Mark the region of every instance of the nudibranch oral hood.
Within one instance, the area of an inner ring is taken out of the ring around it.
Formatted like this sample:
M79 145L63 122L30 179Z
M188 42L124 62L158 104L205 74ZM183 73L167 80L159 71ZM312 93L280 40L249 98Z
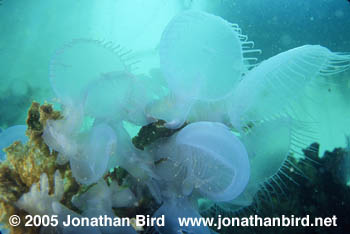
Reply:
M293 107L292 105L305 95L305 91L307 87L319 83L324 82L324 77L328 77L344 71L349 68L349 55L340 53L334 53L324 47L317 45L305 45L284 52L264 61L256 67L251 70L238 85L230 101L231 107L230 112L231 122L235 127L240 127L250 121L257 121L279 115L289 111Z
M306 142L313 137L310 124L294 112L295 108L301 108L300 102L306 95L306 90L326 77L331 83L331 77L350 68L350 55L346 53L335 53L320 45L304 45L281 53L259 63L253 55L261 52L241 31L239 26L213 14L197 10L185 10L169 21L162 34L157 49L157 67L147 73L139 73L135 65L143 63L132 52L115 43L89 39L74 39L55 53L50 64L50 84L62 108L55 118L41 118L40 114L47 116L54 110L48 108L37 112L34 116L40 124L27 130L29 144L25 136L26 126L9 127L0 133L0 145L3 149L15 140L21 140L23 145L15 144L6 151L12 155L16 146L53 157L54 170L42 172L39 181L28 184L25 191L13 202L15 209L20 209L32 215L58 215L60 220L67 215L78 217L93 217L105 214L112 217L131 216L141 211L155 219L165 215L165 227L154 227L158 233L211 233L210 227L202 225L195 227L181 227L177 222L177 217L198 218L202 216L236 211L252 204L259 190L268 193L276 187L282 191L281 180L290 179L285 170L299 170L288 157L302 155L301 150L307 147ZM137 233L132 227L115 228L97 227L65 228L59 225L55 231L61 233ZM140 146L135 143L135 137L142 138ZM35 142L30 132L35 130ZM31 150L40 144L41 150ZM69 189L69 200L64 197ZM69 188L75 186L73 193ZM51 179L55 184L50 186Z
M174 186L178 189L178 193L187 196L194 192L200 193L202 197L208 198L214 201L231 201L241 193L245 188L248 182L250 175L250 168L247 151L239 139L224 125L220 123L204 122L197 122L188 125L181 130L175 135L171 137L167 142L156 147L155 152L156 160L165 159L155 167L156 173L162 180L166 181L166 187L170 187ZM167 188L161 189L166 190Z
M243 59L243 45L250 44L241 40L246 38L240 34L240 30L237 25L233 25L221 18L201 11L189 10L174 17L167 26L162 35L160 43L160 65L166 80L171 91L176 95L183 97L202 100L215 100L223 98L230 94L239 81L242 74L245 71Z

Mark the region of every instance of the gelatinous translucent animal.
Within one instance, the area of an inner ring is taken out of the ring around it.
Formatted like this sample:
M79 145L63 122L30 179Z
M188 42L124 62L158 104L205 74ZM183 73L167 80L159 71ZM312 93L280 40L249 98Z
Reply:
M241 34L239 27L226 21L220 17L200 11L190 10L179 14L172 19L167 26L162 35L160 43L160 60L161 68L166 79L170 90L176 95L188 98L204 100L215 100L223 98L230 94L242 75L246 70L244 62L243 54L254 51L245 48L250 48L254 42L247 42L247 37Z
M306 45L283 52L264 61L248 73L238 85L230 99L231 104L230 115L232 125L239 129L250 121L267 119L281 114L287 112L293 102L294 102L303 95L307 86L315 82L323 76L333 75L349 68L350 64L350 56L345 54L338 53L334 53L324 47L317 45Z
M246 206L251 204L256 193L261 188L265 189L266 184L268 185L272 184L279 186L281 173L289 155L295 150L295 141L299 140L298 130L290 119L282 118L271 120L252 126L248 133L243 133L241 139L248 152L251 169L250 178L247 187L240 197L232 201L233 204L238 205Z
M78 148L77 137L81 128L84 116L83 115L82 106L80 105L73 106L73 103L65 103L63 110L64 119L55 120L48 120L44 129L42 136L44 141L50 148L50 150L54 150L59 152L57 159L58 164L62 165L68 162L71 157L78 153Z
M244 189L248 182L250 174L250 169L247 152L244 146L236 136L224 125L219 123L205 122L197 122L187 126L174 136L167 142L158 146L156 153L156 159L161 161L157 166L156 171L157 175L168 184L173 184L177 189L178 193L188 196L194 191L198 191L201 195L214 201L228 201L233 199L239 195Z
M163 97L150 108L148 113L151 117L166 120L168 128L179 128L190 116L191 120L200 121L217 121L223 119L223 114L209 115L199 113L206 106L222 105L217 101L221 101L230 96L242 76L254 64L250 64L257 59L249 56L253 52L260 52L260 50L253 50L254 44L252 41L247 41L247 36L241 34L240 28L236 25L228 22L220 17L200 11L188 10L179 14L172 19L164 31L160 43L160 67L167 83L167 87L170 91L169 95Z
M77 103L81 103L87 87L91 82L99 78L102 74L114 71L123 71L127 72L132 70L132 65L134 61L130 61L130 52L111 42L104 42L96 40L86 39L75 39L58 50L53 57L50 64L50 83L57 97L64 103L67 101L73 101Z
M153 98L152 88L148 82L150 80L145 76L135 76L129 72L121 71L116 72L111 72L100 75L100 78L90 83L86 90L84 107L85 105L85 113L93 117L108 120L118 121L126 120L138 125L143 125L147 124L145 112L145 107Z
M160 42L160 68L166 81L164 85L159 83L152 94L148 81L131 73L132 60L128 60L128 52L124 53L110 43L81 39L75 40L57 53L52 61L50 81L55 92L65 105L78 103L78 114L71 110L65 114L65 119L47 122L43 137L48 145L67 157L70 162L73 175L77 181L86 185L99 182L74 202L88 217L106 213L113 215L112 208L129 202L128 197L135 186L138 191L146 185L156 200L163 203L153 216L166 215L166 226L155 228L161 233L209 233L209 229L202 227L179 227L177 217L199 217L197 203L207 203L208 209L217 208L230 211L250 204L259 188L269 193L268 185L278 186L285 169L293 166L287 158L291 153L297 153L294 148L303 148L299 145L307 134L299 133L298 122L290 118L289 111L293 103L303 96L305 88L322 76L332 75L350 68L350 58L348 54L334 53L321 46L302 46L274 56L249 70L250 64L255 58L246 57L248 53L260 51L252 49L254 43L247 40L238 27L217 16L198 11L186 11L174 17L165 29ZM192 122L169 138L160 140L144 151L135 148L123 126L123 120L144 126L146 117L167 120L166 127L177 128L188 122ZM128 192L115 191L100 179L106 171L117 165L137 179ZM55 214L71 214L69 210L54 200L50 208ZM80 129L84 116L94 117L92 129ZM234 133L222 123L227 123L240 133ZM115 193L121 198L119 203L111 197Z
M108 121L112 119L126 120L142 126L148 123L144 112L145 107L153 98L152 86L148 77L139 75L137 76L131 73L135 68L133 65L139 61L132 60L131 51L126 51L118 46L111 42L101 42L96 40L82 39L76 39L57 52L51 62L50 77L51 85L57 96L62 104L71 103L75 103L75 105L82 105L84 113L94 118L104 119Z
M108 166L112 166L109 163L116 150L117 139L114 130L106 124L102 123L93 127L90 132L87 139L81 147L83 148L70 158L70 164L73 176L79 182L83 184L90 184L98 181L109 168Z
M167 201L155 212L154 217L160 217L164 214L165 225L160 227L156 226L156 230L161 234L174 233L194 233L207 234L211 233L208 227L203 225L197 226L193 225L185 226L180 226L178 219L187 218L201 218L200 214L196 211L186 199L181 199L177 200L173 200Z
M135 200L135 198L129 188L122 189L118 186L117 182L113 182L109 187L103 179L98 181L98 183L90 188L87 192L78 196L73 197L72 201L74 205L83 211L82 215L89 218L102 216L106 215L111 218L116 217L111 207L125 207ZM117 227L108 226L106 227L100 227L101 233L121 233L125 234L130 233L136 234L136 232L131 226L127 226Z
M166 121L166 127L172 129L176 129L181 127L186 121L193 105L193 102L170 94L165 96L160 99L153 102L148 105L146 111L146 115L153 118L162 120Z

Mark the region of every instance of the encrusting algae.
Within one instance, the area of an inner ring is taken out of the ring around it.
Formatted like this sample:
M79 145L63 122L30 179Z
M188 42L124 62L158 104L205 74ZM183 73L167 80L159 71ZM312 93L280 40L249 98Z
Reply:
M64 185L64 195L60 203L70 209L78 213L82 212L72 204L72 197L76 195L83 194L97 183L88 186L79 184L73 177L69 162L62 165L56 163L58 152L51 150L45 143L42 136L47 120L58 120L63 118L61 112L54 110L51 104L45 104L41 105L34 101L29 109L26 122L27 126L26 134L29 139L27 143L23 144L18 140L4 150L7 155L6 160L0 163L0 221L5 228L9 229L11 234L36 233L40 233L40 227L25 227L22 221L19 226L15 227L8 225L8 220L11 215L18 215L24 222L27 212L16 207L15 203L20 199L22 195L29 192L32 185L36 184L39 190L41 176L45 173L48 177L49 183L49 195L54 194L54 176L57 169L63 177ZM158 122L142 127L139 133L133 140L134 145L142 150L146 146L163 137L168 137L174 134L177 130L168 129L164 127L164 121L160 120ZM153 198L144 194L144 195L133 208L118 208L113 211L121 216L126 216L133 217L137 214L143 214L152 213L157 206ZM129 173L117 166L104 176L104 180L110 185L114 180L125 188L125 182L130 177Z
M50 150L41 137L47 120L57 120L63 118L62 114L58 111L54 111L51 104L40 105L39 103L33 102L28 112L27 124L28 128L26 134L29 138L28 143L15 142L4 150L7 154L6 160L0 163L0 222L13 234L31 233L40 233L40 227L25 227L23 221L18 227L8 226L8 220L11 215L18 215L24 222L27 212L16 207L15 204L24 194L28 193L32 185L36 184L39 190L39 182L42 175L46 174L49 181L49 195L54 194L54 178L56 170L63 176L64 186L64 195L60 203L70 209L80 214L82 212L71 203L74 195L84 194L97 183L86 186L78 184L73 177L69 163L62 165L56 163L58 152ZM258 192L256 201L260 199L258 211L255 203L246 210L245 216L251 212L258 213L263 217L268 216L279 216L283 214L288 215L291 207L295 207L293 215L300 216L306 215L304 208L310 211L310 217L320 215L320 209L315 209L315 205L324 210L321 216L329 213L329 205L336 203L327 201L334 200L333 195L326 193L331 185L336 190L345 195L339 200L343 203L332 207L332 213L340 215L339 222L343 226L347 219L347 215L342 213L347 204L349 189L344 183L338 184L337 179L337 170L342 163L342 158L346 156L347 151L342 149L336 149L333 153L327 152L322 160L318 158L318 144L311 146L314 150L311 156L309 150L304 151L305 155L316 164L305 164L304 160L296 161L291 159L304 174L304 176L295 176L291 169L287 171L288 176L296 180L298 185L289 180L284 181L289 189L288 194L294 195L283 198L274 191L270 191L269 202L262 202L264 194ZM153 124L142 127L137 135L133 140L134 145L141 149L163 137L172 136L176 131L162 127L164 123L160 120ZM134 206L126 208L113 208L115 214L121 217L134 217L139 214L152 214L159 206L152 197L144 193ZM115 181L122 187L128 186L128 180L132 178L127 171L119 166L108 172L103 178L109 186ZM234 230L221 230L221 233L248 233L253 229L244 229L238 228ZM253 228L258 233L266 233L271 229ZM283 228L274 227L277 231L283 233ZM321 194L321 204L315 202ZM324 180L328 180L327 188L323 185ZM314 197L310 200L310 193ZM274 207L273 212L270 207ZM294 230L303 231L299 229Z
M34 233L38 233L38 227L24 227L24 221L17 227L8 226L8 218L12 215L19 215L21 220L25 220L25 216L29 213L19 209L15 206L15 202L25 193L27 193L32 185L40 180L40 176L44 173L48 174L49 184L50 184L49 193L53 193L54 175L56 170L59 170L65 182L64 192L64 197L61 203L74 210L71 201L72 196L79 190L80 185L73 179L69 164L61 165L56 164L57 152L50 150L41 137L46 121L50 119L56 120L62 118L60 112L53 110L52 105L48 104L40 105L39 103L33 102L28 112L27 124L28 128L26 134L29 139L27 143L23 145L19 140L4 150L7 154L7 159L0 164L0 221L9 229L11 234Z

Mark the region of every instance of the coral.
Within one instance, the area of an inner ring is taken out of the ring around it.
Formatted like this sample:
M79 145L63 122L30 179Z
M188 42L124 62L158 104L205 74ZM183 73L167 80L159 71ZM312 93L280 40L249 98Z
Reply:
M53 202L59 202L63 198L64 188L64 184L60 174L57 170L54 176L55 183L52 195L48 195L50 186L48 180L47 174L43 173L40 178L40 190L39 188L39 184L34 183L30 188L30 192L26 193L16 202L16 206L23 210L24 210L32 214L46 215L44 214L51 215L55 213L52 210L52 206Z
M61 205L62 204L71 210L80 213L80 209L72 204L72 197L84 194L92 188L95 184L88 186L79 185L73 177L72 172L68 163L61 165L57 164L57 160L58 152L51 150L45 143L42 137L44 129L48 120L59 120L63 118L62 114L58 111L54 111L52 105L48 104L41 105L34 101L28 111L27 124L28 129L26 135L30 138L25 145L18 141L6 148L7 159L0 164L0 223L3 223L5 227L10 229L10 233L14 234L21 233L39 233L39 228L30 228L22 226L14 227L7 226L8 218L14 214L19 215L23 219L28 213L14 205L17 202L22 207L26 207L31 204L39 204L35 202L24 203L31 197L36 196L35 193L27 193L31 190L39 194L46 192L38 190L40 185L43 190L45 186L42 182L45 182L50 195L54 193L54 185L55 171L63 176L61 181L64 181L64 196L59 196ZM135 207L123 208L113 208L114 212L123 216L133 217L137 214L147 214L152 213L157 206L152 198L146 195L137 202ZM130 177L129 173L122 168L118 167L112 170L103 177L110 185L116 181L119 185L127 183L126 178ZM145 136L138 138L142 142L148 142L148 145L159 138L156 137L145 141ZM157 127L156 132L163 136L166 131L164 127ZM170 129L168 135L176 131ZM144 130L138 134L144 134Z
M289 188L300 168L311 178L321 177L327 168L309 170L290 156L299 153L311 136L307 123L296 115L293 108L305 94L306 88L314 84L313 80L325 78L350 68L350 55L345 53L335 53L322 46L307 45L286 51L258 64L250 54L258 52L236 24L232 24L217 16L199 11L186 11L173 18L164 31L159 44L159 68L163 73L165 82L157 82L147 74L139 74L133 69L136 62L129 52L110 42L87 39L76 39L56 52L50 63L50 80L51 86L62 107L62 112L54 111L52 105L33 103L28 113L27 125L29 141L25 144L17 142L6 148L7 160L0 165L3 171L0 188L4 193L0 204L7 210L1 210L3 223L10 214L25 213L17 207L33 214L56 214L61 218L68 214L78 217L88 217L106 214L113 216L144 214L156 216L168 214L165 221L169 226L155 230L163 233L184 231L189 232L210 233L209 227L180 227L176 221L178 216L191 217L201 217L201 201L208 203L208 209L219 213L222 206L232 213L251 205L254 197L263 202L257 203L261 216L282 214L297 204L293 214L304 215L307 208L312 211L316 210L304 195L315 196L310 190L314 186L299 178L302 189L291 193L299 199L279 200L278 193L283 191L282 182ZM96 233L105 232L110 228L98 227L76 227L76 233L92 232ZM129 123L142 129L132 140L126 128ZM280 213L268 210L265 205L271 203L281 208ZM56 231L61 234L72 229L61 226ZM130 227L131 234L136 231Z
M29 139L27 143L23 144L19 142L15 142L4 151L7 153L7 158L0 166L0 189L1 193L0 206L0 218L2 223L7 224L8 217L13 214L17 214L24 218L26 212L17 208L14 204L21 196L24 193L28 192L31 186L39 181L42 174L44 173L48 175L48 179L50 182L49 192L53 193L53 183L55 171L58 169L63 176L65 182L64 187L64 198L61 202L70 208L74 209L71 204L71 197L78 191L80 186L74 180L68 164L62 166L56 165L57 152L50 152L49 148L43 141L41 137L46 121L50 119L58 119L62 117L59 112L53 110L52 106L48 104L40 105L39 103L33 102L28 112L27 125L28 126L27 135ZM30 229L19 226L15 228L9 227L12 233L38 233L35 228Z
M269 191L271 197L267 200L262 191L258 192L256 201L260 201L244 211L244 216L257 213L262 216L272 216L289 215L302 216L308 213L312 216L327 216L337 213L340 227L348 225L349 218L345 211L349 209L350 189L339 180L338 170L343 158L347 156L347 150L339 148L331 152L326 152L323 158L319 160L317 150L304 150L305 154L312 163L307 163L303 160L297 161L293 158L289 159L306 175L300 178L291 168L287 175L299 184L295 185L291 180L285 180L285 185L288 189L286 197L276 194L274 190ZM5 224L10 215L17 214L24 219L26 212L12 205L35 184L39 182L42 175L46 173L49 184L49 195L54 192L53 186L54 173L58 168L64 179L64 196L61 203L73 210L80 211L70 203L73 195L85 194L94 184L90 186L81 186L76 183L67 164L60 166L55 163L57 152L50 152L49 148L43 142L41 136L45 122L49 119L61 119L60 113L53 110L51 105L46 104L41 106L37 103L33 103L28 113L28 130L29 142L24 145L17 141L5 150L9 158L0 165L0 214L1 222ZM169 137L178 131L166 129L162 120L152 124L143 127L133 141L139 148L147 147L161 138ZM152 213L159 207L149 195L143 195L135 207L121 208L114 208L113 212L123 217L132 217L138 214L147 214ZM118 167L105 175L104 179L110 184L117 180L119 185L125 184L130 176L123 168ZM38 233L38 229L20 226L11 229L11 233ZM220 233L250 233L251 229L234 228L220 231ZM266 233L272 231L262 228L252 228L257 233ZM275 231L281 233L290 232L290 229L274 228ZM338 191L336 197L329 193L329 188L333 191ZM292 229L301 233L305 230L296 227ZM318 149L318 145L314 144L309 148ZM319 227L319 231L324 230Z

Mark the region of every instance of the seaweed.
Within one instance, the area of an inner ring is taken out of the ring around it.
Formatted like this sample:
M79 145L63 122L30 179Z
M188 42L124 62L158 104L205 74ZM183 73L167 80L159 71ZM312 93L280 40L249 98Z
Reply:
M163 120L159 120L155 122L142 127L138 133L138 135L133 138L132 141L135 147L139 149L144 150L144 148L157 140L161 138L168 137L169 137L187 125L186 122L184 125L177 129L169 129L165 127L166 122Z

